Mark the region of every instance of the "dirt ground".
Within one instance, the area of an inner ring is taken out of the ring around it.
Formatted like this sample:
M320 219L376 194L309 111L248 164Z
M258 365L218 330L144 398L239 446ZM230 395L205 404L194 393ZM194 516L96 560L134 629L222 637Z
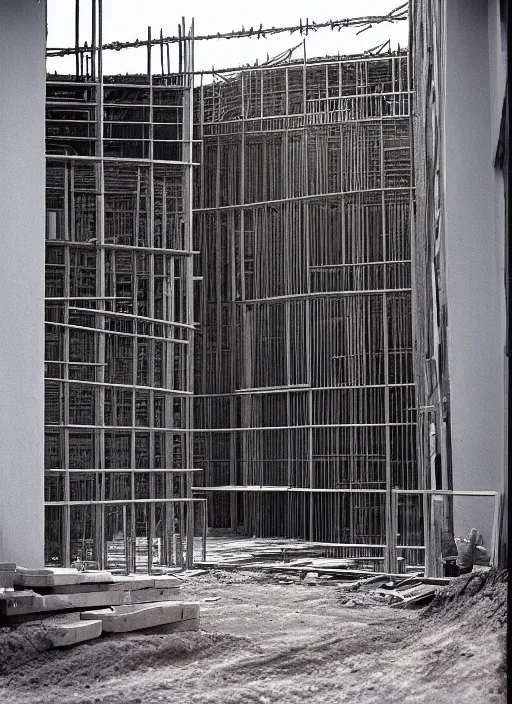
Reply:
M158 632L109 636L64 650L45 650L44 623L0 631L0 701L24 704L74 702L78 703L145 704L159 702L243 704L248 702L293 704L297 702L366 704L396 702L435 704L497 704L505 701L505 645L506 585L504 575L469 575L458 579L427 608L405 611L382 606L351 606L342 603L341 593L332 582L323 585L281 584L279 577L248 572L216 571L189 579L183 589L183 599L201 602L201 631L169 634Z

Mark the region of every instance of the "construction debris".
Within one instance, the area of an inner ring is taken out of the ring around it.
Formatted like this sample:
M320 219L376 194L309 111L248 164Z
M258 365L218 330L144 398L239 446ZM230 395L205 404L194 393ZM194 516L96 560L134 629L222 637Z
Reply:
M413 605L427 603L432 600L439 589L439 586L425 584L421 578L410 578L401 579L396 577L388 582L389 575L383 575L379 577L375 577L346 584L342 584L338 586L340 602L348 606L372 606L386 604L394 608L406 608Z
M322 544L278 539L249 539L209 538L209 554L211 559L207 561L200 561L196 564L207 569L228 570L237 570L237 569L295 575L305 577L306 573L314 573L319 576L330 576L344 580L356 577L369 577L383 574L379 567L382 562L372 560L367 557L345 558L328 557L343 549L326 543ZM417 575L422 569L412 568ZM442 579L436 583L444 583Z

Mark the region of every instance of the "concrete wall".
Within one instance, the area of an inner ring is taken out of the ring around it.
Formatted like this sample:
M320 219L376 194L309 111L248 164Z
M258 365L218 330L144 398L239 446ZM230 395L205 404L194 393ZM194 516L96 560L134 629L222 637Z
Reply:
M493 167L496 109L495 102L500 92L494 76L491 85L488 4L485 0L450 0L446 4L446 48L445 135L445 189L446 261L453 466L453 488L457 490L501 490L505 468L505 301L504 275L504 231L496 205L503 200L502 184ZM489 545L492 522L492 502L488 500L457 499L454 504L455 535L466 534L472 526L480 529Z
M44 203L45 176L44 153L45 37L45 3L34 0L1 0L0 5L0 328L0 561L13 561L29 567L43 566L44 509L43 505L44 315Z

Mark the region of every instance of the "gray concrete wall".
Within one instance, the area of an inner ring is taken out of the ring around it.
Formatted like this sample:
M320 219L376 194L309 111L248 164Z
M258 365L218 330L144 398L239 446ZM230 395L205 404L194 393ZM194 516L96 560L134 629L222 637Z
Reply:
M489 21L488 30L490 55L491 130L492 150L495 155L498 145L503 115L503 105L506 92L507 68L507 29L500 5L500 0L489 0ZM505 174L501 168L496 168L495 175L494 199L496 232L502 233L505 239L507 235L506 230L507 226L505 206ZM504 497L502 523L500 527L502 547L501 560L506 559L508 538L508 466L509 459L508 452L508 439L506 431L504 439L505 446L504 450L505 458L502 489ZM505 363L505 419L507 416L509 402L508 365ZM506 315L507 315L505 298L502 302L503 314L502 319L504 337L507 333Z
M44 356L44 242L45 190L44 138L45 54L45 3L34 0L1 0L0 5L0 463L0 561L13 561L29 567L43 566L44 522L43 492Z
M485 0L449 0L446 4L446 73L445 154L444 158L447 285L453 467L453 482L455 490L501 490L505 468L505 335L504 236L496 212L499 184L493 165L493 134L496 107L490 103L501 92L491 85L488 4ZM455 535L466 534L472 526L482 531L489 544L492 522L491 500L459 499L454 502Z

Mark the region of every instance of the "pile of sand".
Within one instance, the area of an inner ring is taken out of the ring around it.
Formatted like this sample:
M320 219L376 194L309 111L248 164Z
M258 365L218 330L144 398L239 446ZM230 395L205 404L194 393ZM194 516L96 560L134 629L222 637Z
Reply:
M491 569L486 571L478 571L456 578L447 586L439 590L433 600L423 613L421 618L434 619L436 623L446 623L457 621L463 626L473 629L495 630L503 628L507 621L507 592L508 572L504 570Z

